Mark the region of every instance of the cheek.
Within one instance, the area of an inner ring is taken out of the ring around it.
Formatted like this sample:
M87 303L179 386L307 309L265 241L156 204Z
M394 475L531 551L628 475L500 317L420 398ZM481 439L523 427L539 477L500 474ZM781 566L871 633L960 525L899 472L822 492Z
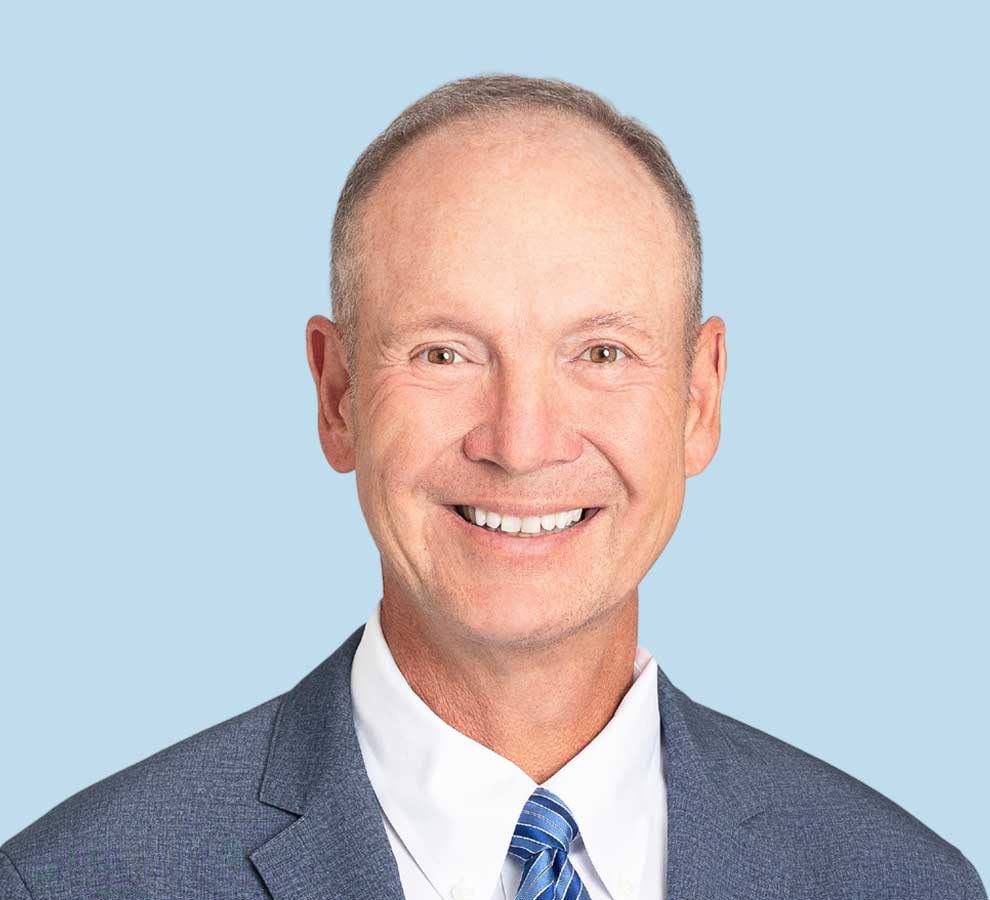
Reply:
M676 411L676 405L669 402L665 393L645 387L639 389L612 393L589 404L584 434L608 459L612 467L622 479L631 502L644 497L655 499L656 495L676 488L678 471L683 475L683 425Z
M410 486L419 484L444 450L460 438L459 428L463 428L463 407L451 393L425 390L400 378L382 378L361 398L363 411L357 442L357 473L367 481L369 491L396 494L408 491Z

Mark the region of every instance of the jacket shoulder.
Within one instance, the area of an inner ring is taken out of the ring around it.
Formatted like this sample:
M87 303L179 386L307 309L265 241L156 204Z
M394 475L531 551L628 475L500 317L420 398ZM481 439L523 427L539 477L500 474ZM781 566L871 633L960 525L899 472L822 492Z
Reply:
M21 896L13 890L17 874L37 898L39 886L59 895L77 896L71 885L102 885L109 872L126 895L143 896L150 879L171 877L191 854L224 866L243 863L246 854L292 817L257 800L273 724L284 695L279 696L194 734L73 794L0 846L0 897Z
M737 791L742 803L761 808L747 824L751 833L763 832L775 845L801 857L806 869L815 873L818 885L837 897L844 896L857 872L865 887L904 885L903 897L947 897L969 900L986 900L986 892L971 862L956 848L896 802L845 771L781 739L720 712L692 701L709 743L716 734L722 749L713 770ZM932 888L918 892L918 885Z

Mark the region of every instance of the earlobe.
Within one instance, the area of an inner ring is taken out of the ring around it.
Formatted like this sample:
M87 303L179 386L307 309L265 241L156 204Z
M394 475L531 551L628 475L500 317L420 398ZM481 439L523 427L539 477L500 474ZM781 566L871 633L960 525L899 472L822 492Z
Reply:
M699 333L694 365L689 376L689 402L685 425L685 477L690 477L703 471L714 456L720 439L720 406L727 365L727 357L725 345L725 322L717 316L706 320Z
M343 345L337 326L324 316L317 315L310 318L306 328L307 354L310 369L316 386L318 405L317 415L319 439L325 456L332 467L338 472L345 473L354 470L354 446L349 392L350 382Z

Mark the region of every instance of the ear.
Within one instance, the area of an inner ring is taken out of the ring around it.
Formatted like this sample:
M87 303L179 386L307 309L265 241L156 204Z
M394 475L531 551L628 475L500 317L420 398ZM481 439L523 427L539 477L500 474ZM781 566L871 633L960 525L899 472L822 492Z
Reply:
M694 362L689 378L689 401L684 433L685 477L690 477L699 473L706 467L715 454L720 436L720 402L726 371L727 359L725 345L725 322L720 318L714 315L702 325L698 335Z
M336 324L321 315L314 315L308 321L306 330L308 363L316 385L318 401L318 430L321 447L330 465L338 472L345 473L354 470L354 448L353 419L351 411L350 380L342 339Z

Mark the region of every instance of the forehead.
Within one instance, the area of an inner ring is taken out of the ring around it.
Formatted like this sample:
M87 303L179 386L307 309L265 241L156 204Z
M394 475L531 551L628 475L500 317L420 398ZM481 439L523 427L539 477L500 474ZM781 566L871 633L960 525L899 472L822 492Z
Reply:
M359 227L363 262L362 318L386 327L414 312L436 310L514 316L517 322L521 311L553 323L572 311L577 316L621 310L664 316L664 301L680 295L684 257L672 210L645 165L610 136L586 122L518 112L486 123L458 122L416 140L394 160L365 204Z

